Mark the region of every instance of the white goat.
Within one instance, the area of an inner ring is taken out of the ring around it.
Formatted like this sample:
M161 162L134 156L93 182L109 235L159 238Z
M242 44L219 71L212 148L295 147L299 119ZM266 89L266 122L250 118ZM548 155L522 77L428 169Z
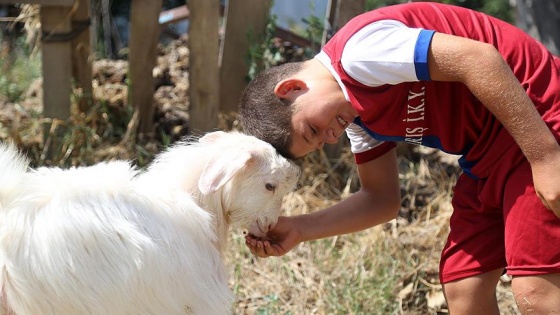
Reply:
M228 314L232 311L233 295L228 286L226 269L221 258L230 225L248 229L249 233L262 236L276 224L283 196L295 187L299 174L299 168L276 153L272 146L253 137L236 132L212 132L197 141L179 143L158 156L145 172L141 172L126 162L110 162L66 170L45 167L27 172L27 162L12 146L0 144L0 257L1 313L22 315L125 314L135 315L142 314L166 315L177 314Z

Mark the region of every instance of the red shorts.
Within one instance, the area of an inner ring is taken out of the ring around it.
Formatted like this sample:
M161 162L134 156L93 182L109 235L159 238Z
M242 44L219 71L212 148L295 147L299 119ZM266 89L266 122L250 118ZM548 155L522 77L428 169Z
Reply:
M440 282L444 283L477 275L497 269L506 268L508 274L515 276L528 275L535 275L560 272L560 219L551 211L544 207L534 190L530 165L515 145L506 151L487 178L476 180L464 174L460 177L454 190L453 205L454 210L450 220L450 233L442 254L440 265Z

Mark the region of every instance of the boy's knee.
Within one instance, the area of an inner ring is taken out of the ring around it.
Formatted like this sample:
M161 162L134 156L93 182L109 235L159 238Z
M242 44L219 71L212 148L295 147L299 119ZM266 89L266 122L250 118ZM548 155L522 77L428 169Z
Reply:
M463 282L451 283L444 285L444 291L446 299L449 303L459 303L476 304L478 300L478 302L486 300L495 300L495 286L488 285L479 283L467 283Z
M548 275L530 276L522 276L514 277L512 283L513 292L518 308L522 314L553 314L560 313L560 274L546 274Z
M455 315L470 314L499 314L495 290L497 282L501 273L501 269L496 271L483 274L444 284L444 291L450 313Z

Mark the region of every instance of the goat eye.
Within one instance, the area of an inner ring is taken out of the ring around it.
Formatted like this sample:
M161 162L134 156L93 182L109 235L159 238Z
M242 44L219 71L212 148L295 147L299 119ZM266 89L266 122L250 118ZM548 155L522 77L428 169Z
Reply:
M276 187L275 186L275 185L269 183L268 182L265 186L266 189L270 191L273 191L274 192Z

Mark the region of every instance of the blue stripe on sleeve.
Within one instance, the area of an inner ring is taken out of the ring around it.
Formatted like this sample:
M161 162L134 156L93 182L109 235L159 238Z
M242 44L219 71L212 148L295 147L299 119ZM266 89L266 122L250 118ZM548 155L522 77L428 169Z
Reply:
M428 64L428 51L430 43L435 31L431 30L426 30L422 29L419 34L416 44L414 54L414 60L416 75L419 80L431 80L429 75Z

